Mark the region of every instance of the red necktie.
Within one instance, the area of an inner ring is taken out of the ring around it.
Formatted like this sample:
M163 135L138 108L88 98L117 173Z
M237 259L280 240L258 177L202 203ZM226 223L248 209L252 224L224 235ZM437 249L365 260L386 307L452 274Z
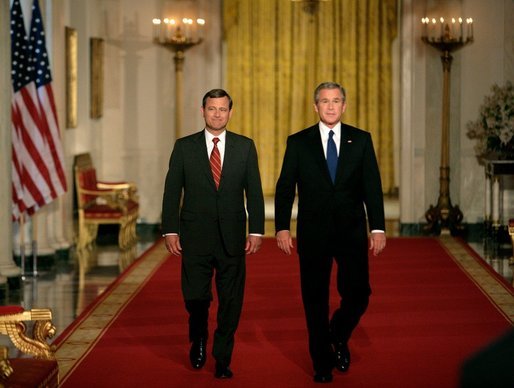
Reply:
M217 144L220 140L219 138L215 137L213 139L214 146L210 156L210 164L213 176L214 181L217 189L218 189L220 181L221 173L221 159L219 150L217 146Z

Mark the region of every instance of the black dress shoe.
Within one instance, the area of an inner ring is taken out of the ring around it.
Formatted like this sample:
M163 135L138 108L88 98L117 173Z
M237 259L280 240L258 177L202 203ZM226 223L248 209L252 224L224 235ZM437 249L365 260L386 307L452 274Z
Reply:
M332 382L333 378L332 373L330 372L316 372L314 376L314 382L319 383L328 383Z
M350 364L351 359L349 349L346 343L334 343L335 355L335 365L336 369L342 372L348 371Z
M228 379L233 377L233 373L228 366L225 365L220 363L216 363L215 372L215 377L219 379Z
M199 369L203 367L206 361L206 355L207 357L206 348L207 342L205 338L200 338L199 340L193 341L191 346L190 353L190 360L191 364L194 369Z

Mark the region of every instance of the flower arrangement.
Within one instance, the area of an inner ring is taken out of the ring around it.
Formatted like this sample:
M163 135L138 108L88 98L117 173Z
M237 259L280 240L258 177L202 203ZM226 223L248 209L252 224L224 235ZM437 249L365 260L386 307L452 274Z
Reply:
M478 158L481 162L485 159L507 160L514 159L514 88L511 82L508 80L504 87L499 87L496 83L491 87L492 95L486 96L480 110L479 118L475 121L471 121L467 123L467 134L468 138L478 140L475 149Z

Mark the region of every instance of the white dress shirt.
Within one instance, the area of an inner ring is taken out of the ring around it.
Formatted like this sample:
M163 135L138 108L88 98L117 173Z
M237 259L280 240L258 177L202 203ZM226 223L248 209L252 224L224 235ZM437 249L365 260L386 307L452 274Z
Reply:
M217 147L220 153L221 162L221 166L223 166L224 155L226 140L226 130L224 130L221 134L216 136L212 135L209 131L205 130L205 136L208 155L209 159L214 147L213 138L215 137L219 138L220 141L217 143Z
M333 139L335 143L337 151L337 155L339 156L340 147L341 131L341 122L337 123L333 128L330 128L320 121L319 124L319 128L323 147L324 151L325 159L327 158L327 144L329 137L329 133L331 129L334 132Z

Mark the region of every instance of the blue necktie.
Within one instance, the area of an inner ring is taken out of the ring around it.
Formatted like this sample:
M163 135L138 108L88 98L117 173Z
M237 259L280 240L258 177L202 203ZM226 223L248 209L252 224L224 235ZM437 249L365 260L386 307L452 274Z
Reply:
M329 138L327 144L327 163L330 175L333 183L335 182L337 166L338 158L336 145L334 139L333 140L334 131L330 130L329 134Z

